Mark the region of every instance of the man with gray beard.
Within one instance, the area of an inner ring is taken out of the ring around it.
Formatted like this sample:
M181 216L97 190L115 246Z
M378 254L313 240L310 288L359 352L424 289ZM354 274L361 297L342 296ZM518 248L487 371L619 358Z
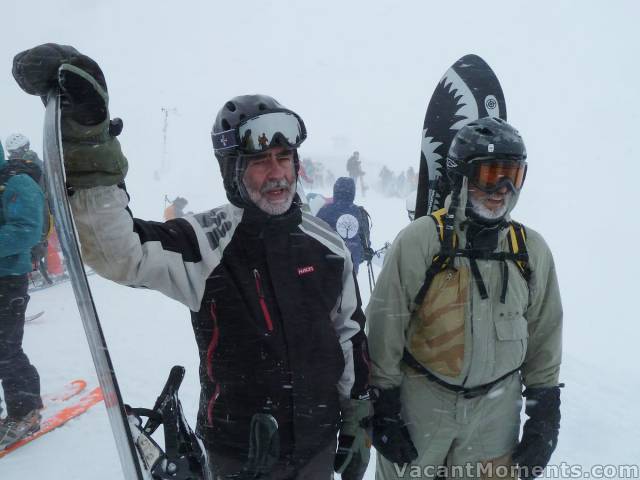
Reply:
M61 124L66 177L85 262L101 275L124 285L154 289L188 306L199 352L201 389L197 431L207 451L212 479L231 479L246 475L252 419L268 417L278 432L260 458L267 460L260 467L261 479L331 480L334 468L347 480L361 480L368 464L370 443L367 432L370 404L368 394L368 358L361 302L350 254L341 238L322 221L302 212L296 190L299 159L297 150L308 135L301 117L266 95L245 95L230 99L218 112L211 136L229 204L162 223L134 218L128 206L129 198L123 181L129 166L117 139L123 123L110 121L105 77L96 62L68 45L44 44L16 55L12 72L19 85L28 93L44 97L53 84L60 86L63 103Z
M527 155L522 137L514 128L499 118L484 118L467 124L456 134L448 153L445 169L453 190L443 209L414 221L400 233L387 253L385 263L367 309L372 370L371 382L376 390L373 421L373 443L377 451L376 480L441 477L466 479L517 478L528 480L541 475L557 444L560 424L560 381L562 309L552 254L540 234L512 220L509 215L518 200L527 169ZM521 396L527 397L526 413L529 417L519 440Z

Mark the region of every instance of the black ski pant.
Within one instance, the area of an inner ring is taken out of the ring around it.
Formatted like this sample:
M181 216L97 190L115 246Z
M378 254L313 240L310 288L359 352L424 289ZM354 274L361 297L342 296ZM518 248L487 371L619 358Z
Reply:
M26 275L0 277L0 378L4 392L4 402L7 408L7 415L17 418L22 418L34 409L43 408L40 393L40 379L37 371L29 361L22 348L26 309L30 297L27 293L28 287L28 279Z
M268 476L260 476L259 479L270 480L333 480L334 462L336 450L336 441L332 441L326 446L318 450L316 454L310 458L304 459L293 459L281 458ZM210 480L220 480L243 479L240 473L244 464L242 460L208 451Z

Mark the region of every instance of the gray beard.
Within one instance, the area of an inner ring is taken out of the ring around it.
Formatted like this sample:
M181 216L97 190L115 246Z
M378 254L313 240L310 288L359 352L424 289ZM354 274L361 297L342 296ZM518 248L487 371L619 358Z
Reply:
M513 194L510 190L504 197L504 203L499 209L495 210L491 210L484 206L481 200L479 200L470 195L469 194L469 199L473 212L480 217L487 220L496 220L502 218L507 212L510 201Z
M286 213L289 209L293 201L296 191L295 182L289 184L287 181L283 179L284 180L268 182L260 191L252 189L245 185L248 194L252 202L261 210L270 215L280 215ZM269 202L267 198L262 195L262 193L275 188L287 188L287 196L284 202L275 204Z

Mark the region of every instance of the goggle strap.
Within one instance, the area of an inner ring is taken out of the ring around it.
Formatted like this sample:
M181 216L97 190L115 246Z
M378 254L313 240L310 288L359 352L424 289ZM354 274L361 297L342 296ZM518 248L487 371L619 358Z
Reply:
M237 147L239 146L236 129L232 129L217 133L212 133L212 138L214 149L215 151L219 151Z

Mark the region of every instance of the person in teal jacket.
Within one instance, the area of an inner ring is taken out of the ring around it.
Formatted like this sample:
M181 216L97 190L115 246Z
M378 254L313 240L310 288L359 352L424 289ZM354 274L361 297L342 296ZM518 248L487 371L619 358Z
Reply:
M0 145L0 378L4 392L4 401L7 416L0 420L0 451L40 428L40 410L42 406L39 375L36 369L30 362L22 348L26 307L30 298L28 294L28 274L32 269L31 248L41 240L43 224L44 193L38 184L25 169L17 163L5 161L3 149Z

